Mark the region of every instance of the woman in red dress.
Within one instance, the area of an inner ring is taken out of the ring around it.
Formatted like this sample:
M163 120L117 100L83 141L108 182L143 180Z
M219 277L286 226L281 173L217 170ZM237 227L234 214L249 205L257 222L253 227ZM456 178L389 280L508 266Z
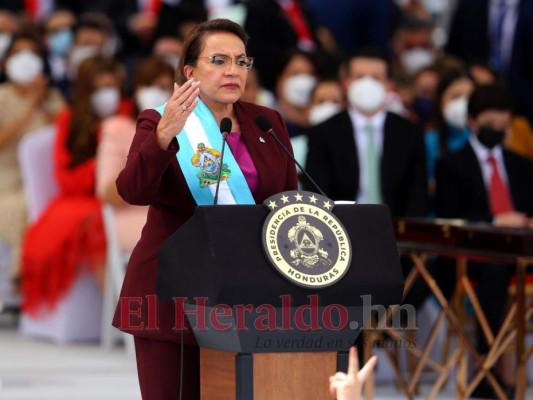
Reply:
M24 311L33 315L51 310L72 285L80 266L85 266L100 276L104 265L106 245L101 215L101 205L95 194L95 157L98 141L100 121L104 118L117 113L122 114L132 113L130 103L121 99L122 72L119 65L112 60L100 57L96 57L87 60L79 67L72 108L65 109L58 117L54 151L55 171L58 187L58 193L38 219L28 229L24 239L22 257L22 287Z

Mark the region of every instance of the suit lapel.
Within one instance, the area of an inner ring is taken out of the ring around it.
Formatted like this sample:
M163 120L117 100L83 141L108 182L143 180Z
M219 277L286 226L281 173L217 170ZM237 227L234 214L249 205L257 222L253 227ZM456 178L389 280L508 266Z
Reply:
M470 175L471 192L473 197L473 204L479 204L480 210L485 214L491 214L487 190L485 186L480 164L478 159L469 142L467 143L465 148L464 169L465 173L469 173Z
M383 130L383 145L380 163L380 177L381 189L383 200L386 204L390 204L390 200L387 195L390 184L387 178L396 176L397 175L392 169L399 168L398 158L395 154L395 150L402 148L396 145L395 140L401 135L394 135L394 129L392 129L392 122L389 114L387 113L384 123Z
M337 178L342 186L346 185L346 192L352 194L355 201L359 191L360 179L360 167L358 155L358 145L356 141L356 128L353 123L348 111L344 111L339 120L339 125L336 132L330 132L333 138L338 139L332 143L337 150L333 149L333 154L338 154L339 156L336 161L339 163L338 172L342 175Z

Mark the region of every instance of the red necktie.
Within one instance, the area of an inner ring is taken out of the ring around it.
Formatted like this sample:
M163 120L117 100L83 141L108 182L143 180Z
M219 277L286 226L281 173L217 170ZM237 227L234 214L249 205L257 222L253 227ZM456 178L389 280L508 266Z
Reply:
M513 211L513 207L508 187L504 182L500 174L497 161L492 154L487 158L487 162L491 165L492 174L491 172L489 193L491 209L493 215Z
M315 44L314 43L312 35L301 8L294 0L283 0L279 2L279 4L285 13L289 21L298 37L299 45L306 49L313 49Z

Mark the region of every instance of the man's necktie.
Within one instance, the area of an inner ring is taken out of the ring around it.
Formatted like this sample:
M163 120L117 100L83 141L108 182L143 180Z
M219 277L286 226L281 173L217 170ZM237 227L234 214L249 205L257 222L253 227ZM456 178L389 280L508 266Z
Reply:
M490 155L487 160L491 168L489 195L491 210L492 214L495 215L502 213L513 211L513 207L508 187L504 182L499 171L498 164L494 156Z
M375 141L375 132L374 128L371 124L367 124L364 129L367 137L366 162L367 186L367 203L382 203L382 200L380 184L380 159L378 150Z

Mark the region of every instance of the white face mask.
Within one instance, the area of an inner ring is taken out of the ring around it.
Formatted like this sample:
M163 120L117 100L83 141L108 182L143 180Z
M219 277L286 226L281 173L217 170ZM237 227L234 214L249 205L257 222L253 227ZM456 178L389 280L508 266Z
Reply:
M139 89L136 94L136 100L139 110L151 109L161 105L167 101L170 97L171 93L156 86L147 86Z
M464 129L467 124L467 115L468 101L467 97L463 96L450 101L447 105L443 111L443 115L446 122L453 127L459 129Z
M4 56L11 42L12 36L10 33L3 32L5 33L0 33L0 58L1 60Z
M435 57L433 51L425 48L414 48L403 52L401 56L401 62L403 67L408 74L412 76L422 69L433 64Z
M120 93L118 89L114 87L105 87L97 90L92 94L91 99L91 105L93 110L98 117L103 118L114 115L118 109L120 98Z
M98 47L89 45L84 45L78 46L73 47L70 53L70 57L69 59L72 71L76 71L78 67L82 62L91 57L99 53Z
M323 122L331 117L341 111L341 106L337 103L331 101L327 101L320 104L314 106L310 109L309 116L309 122L312 126L317 125Z
M6 64L6 74L9 80L22 85L26 85L33 81L43 70L43 63L40 57L30 51L25 50L10 56Z
M290 104L297 107L305 107L309 103L311 91L312 91L317 82L314 76L307 74L298 74L288 78L283 85L283 95Z
M348 92L348 100L352 106L362 112L369 113L375 112L384 105L386 98L386 89L382 83L371 77L367 76L354 81L349 85Z

